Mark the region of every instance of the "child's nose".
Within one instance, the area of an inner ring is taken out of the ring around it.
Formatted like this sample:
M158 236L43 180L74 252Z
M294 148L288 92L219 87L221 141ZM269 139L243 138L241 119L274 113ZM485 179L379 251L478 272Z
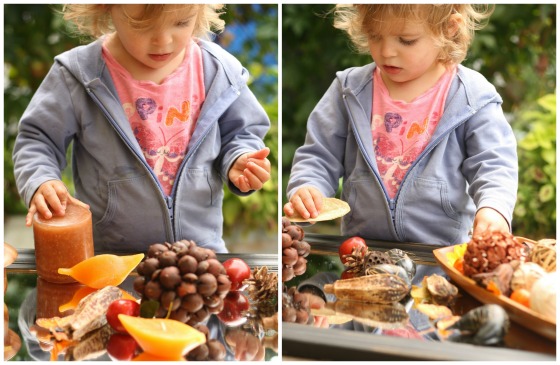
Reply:
M385 40L380 41L380 51L382 56L385 57L390 57L395 56L395 48L390 40L389 40L383 39Z
M171 33L165 30L155 30L152 34L151 39L152 43L159 46L160 45L165 45L171 43L172 40Z

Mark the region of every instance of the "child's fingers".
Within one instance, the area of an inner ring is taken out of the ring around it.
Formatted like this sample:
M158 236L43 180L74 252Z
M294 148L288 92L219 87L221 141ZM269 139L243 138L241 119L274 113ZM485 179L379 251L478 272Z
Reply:
M50 219L52 217L52 213L45 199L44 195L40 194L36 194L36 195L33 200L35 205L36 211L41 216L46 219Z
M247 169L245 169L244 173L249 179L252 183L252 179L253 175L258 181L255 181L257 185L256 186L260 184L259 190L261 188L263 184L269 180L270 180L270 170L266 170L266 169L256 164L251 162L252 163L248 163Z
M267 147L257 151L247 153L246 155L247 159L253 158L256 159L264 159L269 155L270 151L271 150Z
M41 194L46 202L50 207L53 213L60 215L64 215L66 207L66 200L68 195L67 191L63 185L55 184L50 184L46 183L48 184L44 184L41 190ZM39 205L37 210L41 211L41 207Z
M271 170L271 166L270 162L267 158L261 159L257 159L251 158L247 160L247 167L248 167L252 164L254 164L262 168L268 172L272 171Z
M312 197L314 204L314 206L317 210L317 212L321 212L322 208L323 196L321 192L319 190L312 188L313 189L309 189L309 191Z
M247 192L252 189L251 188L249 182L245 176L243 175L241 175L237 177L233 183L241 192Z
M35 204L33 203L31 203L30 207L26 216L26 226L30 226L32 225L33 217L37 210Z
M68 195L68 201L73 204L81 206L87 209L90 209L90 206L87 204L73 197L69 194Z
M318 211L316 210L314 202L310 194L301 194L293 197L291 201L294 208L304 219L313 218L318 215Z
M291 202L289 202L285 204L283 209L285 214L287 217L291 217L295 212L293 206Z

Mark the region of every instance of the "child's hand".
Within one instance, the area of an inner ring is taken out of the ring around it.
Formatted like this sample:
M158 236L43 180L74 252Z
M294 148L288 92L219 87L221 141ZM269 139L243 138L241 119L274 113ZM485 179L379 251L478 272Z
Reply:
M50 219L53 215L64 216L67 204L72 203L83 206L89 209L88 205L71 196L63 182L58 180L51 180L42 184L35 193L31 201L28 213L26 217L26 226L31 226L34 214L37 212L45 219Z
M316 188L309 186L304 186L296 191L296 193L291 197L290 201L284 205L284 212L287 217L291 217L297 212L305 219L317 217L322 208L323 194Z
M497 231L505 233L509 233L510 229L508 224L506 220L500 213L495 210L491 208L481 208L476 214L473 227L473 237L480 235L487 231L491 231L492 232Z
M251 190L259 190L270 178L271 165L269 160L267 158L270 152L270 148L266 147L261 150L241 155L235 162L228 173L228 177L233 184L242 192L247 192Z

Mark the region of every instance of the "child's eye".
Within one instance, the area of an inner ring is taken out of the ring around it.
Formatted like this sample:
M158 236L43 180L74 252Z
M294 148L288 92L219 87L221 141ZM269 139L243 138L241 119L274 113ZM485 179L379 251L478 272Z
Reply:
M190 20L186 20L182 21L178 21L176 24L176 26L181 27L186 27L190 25Z
M403 38L399 38L399 42L404 45L409 46L410 46L416 43L417 41L417 39L408 40Z

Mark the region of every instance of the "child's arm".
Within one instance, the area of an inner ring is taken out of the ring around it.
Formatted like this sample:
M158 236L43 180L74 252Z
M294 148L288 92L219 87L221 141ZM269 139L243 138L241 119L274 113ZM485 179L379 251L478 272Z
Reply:
M89 209L88 205L71 196L63 182L58 180L51 180L41 184L31 199L30 205L26 219L26 226L31 226L32 224L33 216L36 212L44 218L49 220L53 215L64 216L67 204L71 203L83 206Z
M290 201L284 205L284 212L288 218L289 217L293 216L296 211L300 216L306 219L309 218L316 218L322 209L322 204L323 194L316 188L309 186L304 186L296 191L294 195L291 197Z
M242 192L247 192L251 190L259 190L270 178L271 165L269 160L267 158L270 152L270 148L266 147L258 151L241 155L235 162L229 171L228 176L229 180Z

